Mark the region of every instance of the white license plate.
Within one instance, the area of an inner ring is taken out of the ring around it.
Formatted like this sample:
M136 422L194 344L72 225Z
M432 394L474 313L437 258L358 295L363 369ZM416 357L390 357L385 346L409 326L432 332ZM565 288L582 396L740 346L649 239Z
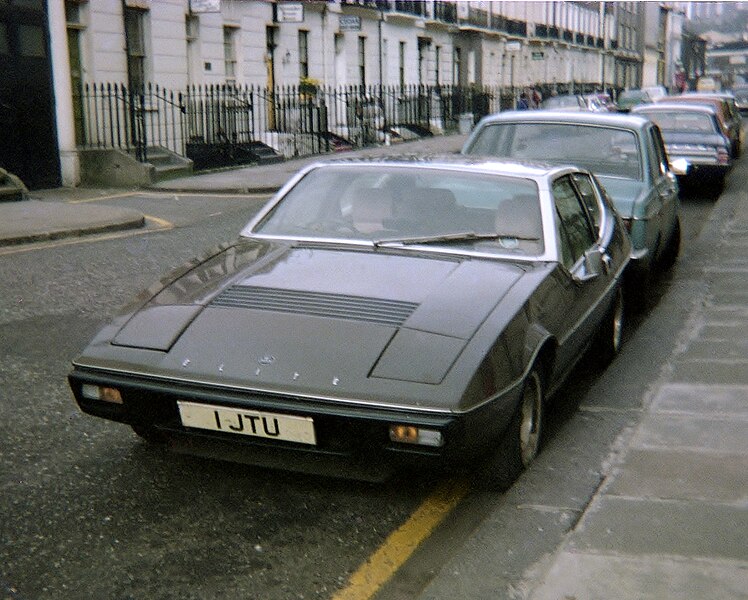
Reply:
M207 405L184 401L177 401L182 425L189 427L273 439L316 445L316 440L313 422L312 418L287 415Z

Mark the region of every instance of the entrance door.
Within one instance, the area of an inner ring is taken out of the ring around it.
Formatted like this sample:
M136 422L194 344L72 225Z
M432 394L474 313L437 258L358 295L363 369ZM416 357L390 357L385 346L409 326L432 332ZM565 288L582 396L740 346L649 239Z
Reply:
M61 181L54 116L51 65L45 0L2 0L0 4L0 166L20 177L29 188L57 187Z

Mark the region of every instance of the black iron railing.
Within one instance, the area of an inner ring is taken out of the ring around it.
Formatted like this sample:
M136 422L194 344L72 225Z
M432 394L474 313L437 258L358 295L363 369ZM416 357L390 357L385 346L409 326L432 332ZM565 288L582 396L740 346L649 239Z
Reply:
M160 146L185 157L203 156L207 150L220 151L228 164L253 145L261 145L285 157L303 156L381 143L397 138L430 135L435 131L457 130L462 113L471 113L476 121L483 116L511 106L507 92L496 87L437 85L381 86L278 86L274 87L214 85L192 86L182 91L170 91L153 84L140 89L130 89L119 83L84 84L79 101L83 117L83 133L81 145L86 148L116 148L130 152L140 161L147 162L149 148Z
M472 114L474 122L488 114L514 108L520 88L480 86L430 85L389 86L278 86L274 87L214 85L192 86L182 91L170 91L153 84L133 91L120 83L84 84L79 100L83 124L81 145L85 148L120 149L132 153L137 160L147 163L149 149L161 147L194 160L197 169L256 161L259 152L288 158L361 147L441 132L457 130L465 113ZM587 81L536 85L545 98L552 93L591 92L601 86Z
M78 101L83 113L81 146L92 148L118 148L133 152L139 161L146 162L148 146L160 146L175 150L181 147L184 139L184 117L186 110L182 93L166 90L156 85L148 85L143 89L133 89L118 83L85 84L81 91L81 97Z

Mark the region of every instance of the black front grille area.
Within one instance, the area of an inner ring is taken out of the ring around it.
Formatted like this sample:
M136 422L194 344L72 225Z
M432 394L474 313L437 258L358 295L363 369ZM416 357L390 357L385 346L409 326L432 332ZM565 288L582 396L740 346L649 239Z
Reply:
M336 294L235 285L225 290L212 301L211 306L255 309L367 322L396 327L401 326L417 307L417 303Z

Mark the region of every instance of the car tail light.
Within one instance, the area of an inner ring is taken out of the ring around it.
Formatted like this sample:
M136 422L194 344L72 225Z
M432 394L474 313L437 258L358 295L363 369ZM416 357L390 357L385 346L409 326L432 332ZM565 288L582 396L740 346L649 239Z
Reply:
M83 384L81 388L81 394L84 398L103 401L118 404L123 404L122 396L119 390L115 388L90 384Z
M395 442L436 447L442 446L444 442L443 434L439 430L425 429L410 425L398 424L391 424L389 428L389 436L391 441Z
M725 165L729 163L729 154L726 148L722 147L717 147L717 160L719 164Z

